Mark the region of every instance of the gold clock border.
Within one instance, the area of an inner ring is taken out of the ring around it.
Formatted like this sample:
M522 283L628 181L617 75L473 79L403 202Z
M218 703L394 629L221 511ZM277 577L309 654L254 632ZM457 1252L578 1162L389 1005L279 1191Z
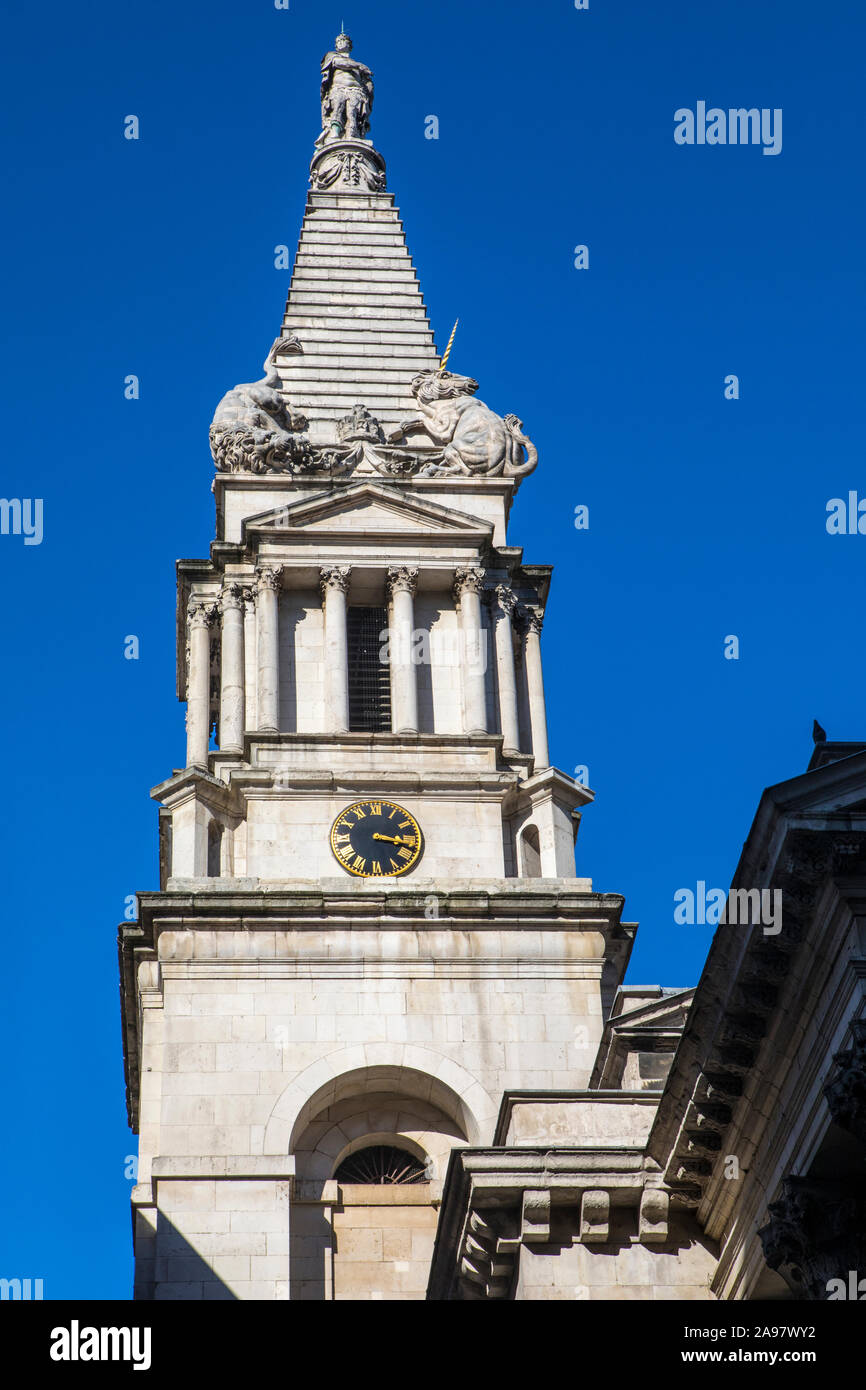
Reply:
M386 798L357 798L338 813L333 822L329 834L329 843L332 854L343 870L353 876L368 879L395 877L402 876L412 871L420 861L427 846L418 821L403 805ZM334 836L338 825L347 814L357 806L373 806L374 804L387 805L408 818L414 828L418 840L416 854L404 867L387 874L378 875L357 870L348 864L337 851L334 842Z

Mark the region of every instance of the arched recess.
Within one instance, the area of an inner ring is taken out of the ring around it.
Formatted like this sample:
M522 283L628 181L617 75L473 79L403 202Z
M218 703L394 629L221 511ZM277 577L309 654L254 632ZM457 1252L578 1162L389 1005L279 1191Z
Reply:
M537 827L532 824L527 824L522 829L518 837L519 875L524 878L536 878L541 877L541 863L539 833Z
M266 1130L265 1152L291 1152L295 1162L290 1245L290 1296L299 1300L424 1299L437 1229L439 1200L451 1152L469 1141L490 1141L495 1120L494 1105L484 1088L461 1066L424 1047L379 1045L339 1049L298 1075L276 1103ZM352 1152L377 1145L407 1152L423 1164L424 1180L410 1184L356 1183L334 1174Z
M470 1144L490 1142L496 1117L496 1104L474 1076L456 1062L426 1048L416 1046L376 1044L374 1062L366 1060L372 1048L354 1047L340 1048L304 1069L289 1083L273 1107L265 1130L264 1153L292 1153L300 1136L316 1114L346 1096L380 1092L398 1093L432 1103L454 1120Z
M299 1181L328 1181L344 1160L359 1149L379 1145L404 1150L420 1161L427 1170L429 1181L443 1181L452 1149L468 1142L461 1124L439 1105L406 1093L399 1089L356 1092L326 1103L299 1132L292 1148L296 1161L296 1176ZM381 1080L381 1087L390 1084Z
M215 819L211 818L208 825L207 838L207 877L221 877L222 867L224 826Z

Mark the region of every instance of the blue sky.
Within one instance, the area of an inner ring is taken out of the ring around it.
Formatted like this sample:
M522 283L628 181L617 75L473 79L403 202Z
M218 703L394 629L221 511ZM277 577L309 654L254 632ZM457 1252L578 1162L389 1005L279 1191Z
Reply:
M318 116L318 61L344 19L377 82L372 136L385 156L440 348L458 314L462 322L450 365L477 378L484 401L521 417L542 458L515 505L510 536L530 562L556 565L544 640L553 761L566 770L586 763L597 796L578 837L578 871L626 898L625 918L641 924L628 982L694 983L709 945L709 929L673 925L673 893L683 886L728 884L763 787L805 769L816 715L834 738L864 738L863 537L826 534L827 500L866 488L863 413L863 7L834 0L734 0L715 6L616 0L454 4L293 0L285 12L264 1L68 6L51 1L8 13L0 100L6 108L3 390L6 397L3 496L44 499L43 544L1 535L6 763L3 1137L0 1188L15 1203L0 1223L0 1275L44 1278L46 1297L129 1297L132 1253L123 1158L136 1147L125 1125L115 939L127 894L157 885L155 785L184 759L183 709L174 699L174 559L206 554L214 529L207 427L219 396L235 382L253 380L280 323L289 274L274 269L274 246L295 247ZM697 104L783 109L783 151L674 144L674 111ZM125 115L139 115L141 140L123 140ZM141 399L124 400L126 374L141 377ZM123 659L125 635L139 636L140 661ZM575 505L590 506L589 531L573 528ZM723 659L726 635L740 637L739 661ZM727 374L739 375L740 400L724 400ZM575 245L589 246L589 270L574 270ZM423 138L427 115L440 117L439 141Z

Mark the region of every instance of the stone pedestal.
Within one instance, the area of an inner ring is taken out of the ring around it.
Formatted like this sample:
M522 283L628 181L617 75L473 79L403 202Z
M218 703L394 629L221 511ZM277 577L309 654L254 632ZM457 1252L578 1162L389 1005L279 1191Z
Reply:
M349 192L382 192L386 186L385 160L374 147L372 141L364 139L336 139L326 144L314 155L310 168L310 182L313 189L318 191Z

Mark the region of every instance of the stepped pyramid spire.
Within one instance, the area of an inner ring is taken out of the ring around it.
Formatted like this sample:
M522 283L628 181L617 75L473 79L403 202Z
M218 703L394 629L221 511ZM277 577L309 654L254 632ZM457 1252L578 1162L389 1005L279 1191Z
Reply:
M405 479L446 475L519 479L534 469L538 456L515 415L498 416L475 397L478 382L443 369L393 196L385 190L385 162L368 137L374 91L372 71L351 56L352 40L342 32L322 61L321 127L311 165L310 188L281 331L265 362L266 376L258 382L236 386L219 404L210 431L211 450L219 473L277 473L349 477L357 472Z
M360 402L387 430L415 409L409 385L417 373L438 369L439 360L422 294L393 195L385 191L385 161L367 137L373 100L372 71L352 57L352 39L341 33L322 61L322 129L311 165L310 188L284 319L282 333L295 336L304 351L278 363L285 392L309 420L311 442L336 442L337 424Z

